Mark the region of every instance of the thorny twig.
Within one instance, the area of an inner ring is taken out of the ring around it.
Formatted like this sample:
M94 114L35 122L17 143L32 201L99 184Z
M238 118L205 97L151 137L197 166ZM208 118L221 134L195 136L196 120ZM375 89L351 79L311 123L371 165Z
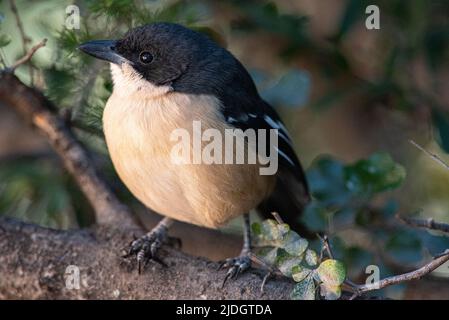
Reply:
M36 45L31 48L29 52L28 52L21 58L14 63L11 67L7 68L6 67L6 71L11 72L13 72L16 68L25 63L29 61L33 56L37 50L45 46L47 41L47 39L44 39Z

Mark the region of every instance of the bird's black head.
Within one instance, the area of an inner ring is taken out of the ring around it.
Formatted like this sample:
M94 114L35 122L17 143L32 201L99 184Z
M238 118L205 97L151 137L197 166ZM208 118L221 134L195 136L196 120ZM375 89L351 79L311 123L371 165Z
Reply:
M90 41L79 46L80 50L97 58L108 61L121 68L122 72L127 68L131 67L140 80L145 80L156 86L170 86L173 90L194 93L214 93L226 84L240 78L248 77L247 73L237 60L226 50L221 47L204 35L177 24L169 23L155 23L131 29L121 40L110 40Z

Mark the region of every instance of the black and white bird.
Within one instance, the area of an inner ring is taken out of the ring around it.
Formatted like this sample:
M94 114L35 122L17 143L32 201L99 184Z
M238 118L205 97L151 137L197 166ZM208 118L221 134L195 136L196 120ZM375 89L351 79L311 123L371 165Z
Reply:
M252 79L241 63L228 51L204 35L177 24L167 23L155 23L131 29L122 39L91 41L80 45L79 49L92 56L110 62L114 88L104 110L103 125L107 146L114 166L120 178L133 194L145 205L165 217L151 232L131 243L130 254L136 254L139 265L156 258L156 251L167 236L167 230L174 220L178 220L211 228L217 228L237 216L244 215L244 246L239 257L227 259L223 265L229 269L225 279L235 276L250 266L250 244L249 211L255 209L268 218L273 211L278 212L293 229L299 229L298 216L310 198L304 173L293 148L291 139L282 121L274 109L260 97ZM273 175L260 175L259 164L175 164L170 157L173 142L170 136L174 129L183 128L192 134L194 121L201 121L202 130L212 128L223 132L227 129L276 129L278 140L276 150L278 157L278 171Z

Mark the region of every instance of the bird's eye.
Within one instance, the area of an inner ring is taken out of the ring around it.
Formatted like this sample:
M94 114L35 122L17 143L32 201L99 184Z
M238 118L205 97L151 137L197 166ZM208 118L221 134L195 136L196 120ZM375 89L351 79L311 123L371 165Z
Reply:
M151 63L153 60L153 55L149 52L145 51L141 53L140 54L139 58L142 63L147 64Z

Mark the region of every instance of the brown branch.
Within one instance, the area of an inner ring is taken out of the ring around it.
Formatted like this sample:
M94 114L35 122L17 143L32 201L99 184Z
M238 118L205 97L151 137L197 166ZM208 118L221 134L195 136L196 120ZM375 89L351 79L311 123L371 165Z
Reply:
M435 222L433 218L426 219L422 219L407 217L403 217L398 215L395 217L404 223L412 227L424 228L427 229L439 231L447 233L449 233L449 224L439 222Z
M280 213L274 212L270 213L272 214L278 224L284 224L284 222L280 215L278 214Z
M130 210L117 199L108 186L95 170L93 164L86 151L80 144L66 124L57 114L55 106L40 92L23 84L14 74L4 72L0 74L0 100L15 109L30 123L37 127L45 136L63 161L66 168L72 175L87 198L95 211L96 219L99 224L109 224L132 229L139 228L132 216Z
M349 281L344 282L347 286L351 288L354 293L353 298L358 296L363 293L370 291L377 290L393 285L412 280L419 279L424 276L430 273L443 264L449 260L449 249L443 252L435 257L429 262L420 268L416 270L406 273L399 275L388 277L374 283L367 284L361 285L357 285Z
M259 270L252 269L220 288L226 271L217 271L218 263L208 261L203 258L195 258L166 246L160 250L160 257L170 267L164 267L151 261L139 276L137 273L135 260L126 260L121 257L121 249L125 243L129 242L130 234L125 230L112 229L106 226L89 230L75 230L69 231L53 230L0 217L0 299L217 299L288 299L294 285L293 280L277 277L265 283L265 294L259 293L264 274ZM66 286L67 275L65 270L69 266L77 266L80 272L80 289L71 289Z
M14 63L11 67L7 68L6 72L12 72L18 67L23 64L27 63L33 56L37 50L45 46L47 41L47 39L44 39L36 45L31 48L29 52L28 52L21 58Z
M18 12L18 10L14 0L10 0L10 7L13 14L15 18L17 26L19 30L20 35L22 42L22 47L24 56L25 55L27 54L27 44L32 40L26 35L22 21ZM29 72L31 84L33 84L33 80L34 76L33 72L33 68L30 64ZM27 60L22 63L27 63L30 59Z

